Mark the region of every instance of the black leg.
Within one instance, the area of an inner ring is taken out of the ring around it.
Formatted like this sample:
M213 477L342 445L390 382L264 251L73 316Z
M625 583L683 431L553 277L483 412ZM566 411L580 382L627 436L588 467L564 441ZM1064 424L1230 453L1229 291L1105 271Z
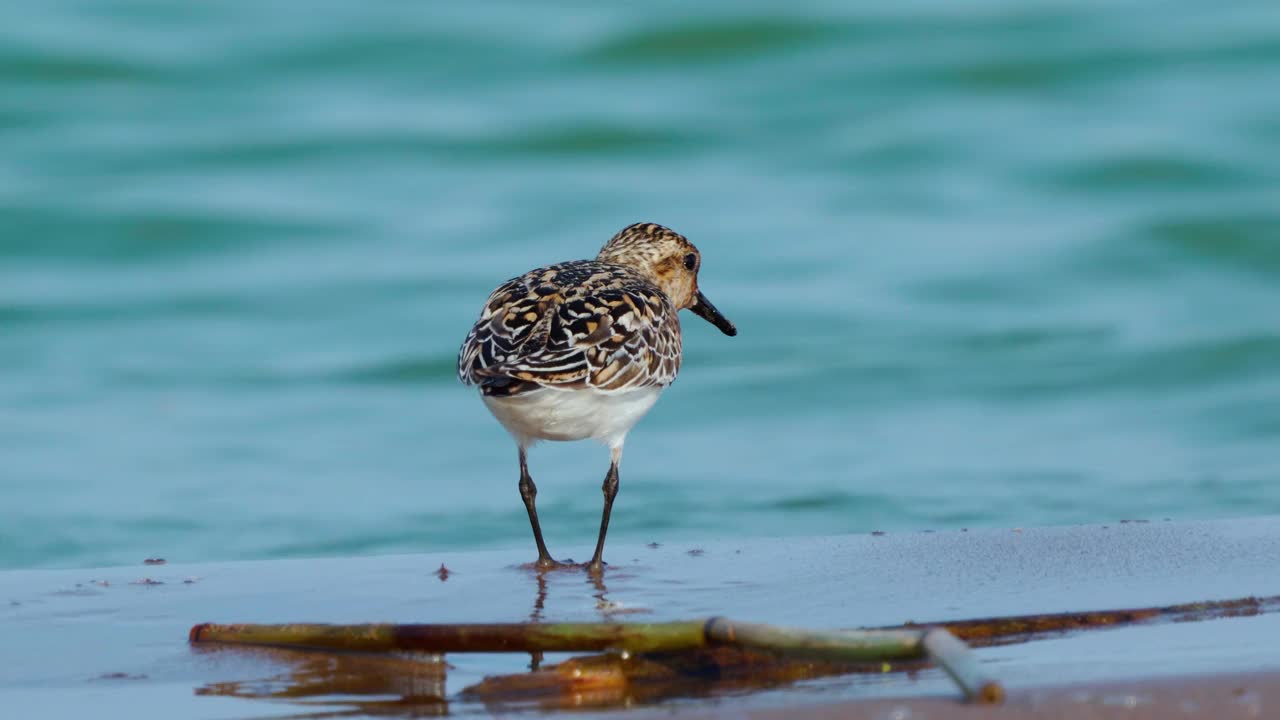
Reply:
M548 551L544 542L535 505L537 489L528 471L526 453L523 447L519 451L520 468L521 474L519 485L520 494L525 504L539 555L537 562L538 567L550 567L556 564Z
M617 493L619 486L618 466L620 453L620 449L613 451L610 469L606 475L602 488L604 499L603 511L598 540L594 555L588 566L588 570L593 573L600 573L603 568L602 554L609 523L612 505Z

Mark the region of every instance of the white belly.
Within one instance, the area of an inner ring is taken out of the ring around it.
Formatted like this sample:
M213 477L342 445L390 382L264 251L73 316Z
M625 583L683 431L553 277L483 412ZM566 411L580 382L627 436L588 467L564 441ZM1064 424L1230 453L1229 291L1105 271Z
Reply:
M538 440L571 441L593 438L603 442L612 448L621 446L627 433L654 404L662 391L663 387L650 387L624 392L605 393L592 390L559 390L551 388L541 388L509 397L483 397L488 408L521 445L526 447Z

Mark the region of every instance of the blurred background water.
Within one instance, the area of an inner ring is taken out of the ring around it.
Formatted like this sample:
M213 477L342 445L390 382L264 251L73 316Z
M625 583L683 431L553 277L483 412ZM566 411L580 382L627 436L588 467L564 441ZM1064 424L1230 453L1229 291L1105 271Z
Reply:
M618 228L641 219L672 225L704 251L703 290L741 329L733 340L688 314L682 377L630 437L611 542L1211 517L1280 512L1280 20L1275 2L1095 1L688 3L483 3L45 0L0 6L0 567L333 555L528 545L513 444L454 373L455 352L490 289L541 263L591 256ZM596 531L607 452L582 443L540 445L531 460L549 544L556 555L586 559Z

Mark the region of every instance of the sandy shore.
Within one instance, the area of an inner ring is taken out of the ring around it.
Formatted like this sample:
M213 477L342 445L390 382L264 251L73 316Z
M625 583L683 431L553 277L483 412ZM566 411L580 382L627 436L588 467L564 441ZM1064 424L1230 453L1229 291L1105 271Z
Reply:
M77 718L128 711L132 717L238 718L336 713L346 715L459 714L566 708L629 709L642 716L798 718L861 717L894 720L961 717L1210 718L1279 717L1280 661L1280 615L1271 604L1231 603L1229 612L1181 615L1165 621L1116 621L1095 611L1280 596L1280 517L1214 522L1134 522L1095 526L618 545L602 582L575 570L540 575L527 568L528 549L353 558L188 564L171 557L165 564L0 573L0 705L9 717ZM324 655L275 654L193 647L187 643L190 626L204 622L436 623L513 622L652 622L724 616L736 620L815 628L877 627L1038 613L1080 613L1078 627L1035 634L1029 641L976 647L974 653L984 669L1009 689L1003 708L965 706L955 685L937 668L826 676L798 681L733 684L708 680L646 693L627 687L607 698L544 698L522 706L502 707L470 699L462 691L489 676L526 673L527 654L449 655L447 671L374 662L370 672Z
M979 706L962 704L951 698L882 699L822 704L800 704L789 708L701 710L640 714L644 717L717 720L730 717L757 720L816 720L820 718L837 718L879 720L975 720L981 718L1016 720L1166 720L1174 717L1189 720L1240 720L1280 717L1280 672L1259 673L1220 676L1196 676L1111 682L1013 691L1003 706Z

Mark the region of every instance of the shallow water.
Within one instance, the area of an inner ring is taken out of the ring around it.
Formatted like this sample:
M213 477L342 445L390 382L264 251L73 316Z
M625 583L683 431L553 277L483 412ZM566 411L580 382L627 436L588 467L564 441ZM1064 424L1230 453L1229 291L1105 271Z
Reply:
M688 316L685 372L629 440L611 536L620 541L1225 516L1280 512L1280 171L1279 23L1270 0L1211 7L1191 2L916 2L894 5L795 2L771 11L729 2L607 8L572 3L467 7L60 0L0 8L0 563L0 567L101 565L157 555L189 561L532 545L518 495L514 448L477 399L453 379L454 354L485 296L498 282L539 264L591 255L620 226L645 218L682 230L704 251L703 289L741 330L733 339ZM557 556L586 557L596 530L606 452L581 444L538 447L531 460L548 541Z

